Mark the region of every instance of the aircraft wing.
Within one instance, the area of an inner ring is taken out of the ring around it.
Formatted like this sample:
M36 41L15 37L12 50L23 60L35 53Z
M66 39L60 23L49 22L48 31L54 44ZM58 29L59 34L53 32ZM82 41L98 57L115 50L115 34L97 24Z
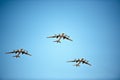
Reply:
M17 51L13 50L15 51L7 52L5 53L7 54L11 54L15 53L16 55Z
M46 37L49 38L56 38L58 36L48 36L50 37Z
M73 60L74 61L66 61L69 62L77 62Z
M49 38L57 38L61 36L56 34L53 36L46 37Z
M88 62L88 61L85 61L81 63L86 64L88 64L86 65L93 66L89 63Z
M15 52L7 52L4 54L13 54Z
M88 66L93 66L91 64L87 62L88 63L84 63L90 65Z
M68 37L65 36L63 39L66 39L70 41L74 41Z
M23 51L22 54L25 54L30 56L32 55L27 52L29 51Z
M24 53L27 55L32 56L32 55L28 53Z
M67 61L68 62L76 62L77 64L78 60L74 59L75 60Z

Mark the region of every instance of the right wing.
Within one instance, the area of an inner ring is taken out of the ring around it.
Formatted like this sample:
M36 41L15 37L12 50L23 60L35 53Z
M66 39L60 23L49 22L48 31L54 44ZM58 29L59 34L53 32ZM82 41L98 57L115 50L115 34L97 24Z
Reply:
M19 51L14 51L16 50L10 52L6 52L6 54L11 54L15 53L15 54Z
M77 64L77 60L75 58L74 60L68 61L66 62L76 62Z
M72 61L66 61L69 62L76 62L74 60Z
M16 50L14 50L10 52L6 52L6 54L12 54L15 53L16 54L20 51Z

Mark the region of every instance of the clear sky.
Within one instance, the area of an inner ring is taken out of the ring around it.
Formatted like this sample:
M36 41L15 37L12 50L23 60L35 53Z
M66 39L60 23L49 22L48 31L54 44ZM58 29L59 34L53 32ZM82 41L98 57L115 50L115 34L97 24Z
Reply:
M88 79L111 78L119 78L120 72L120 15L120 0L18 0L0 0L0 79L11 78L17 79L21 78L38 79L48 79L52 78L57 79ZM62 43L59 44L52 42L56 39L48 39L45 37L52 35L61 33L63 32L70 36L73 41L62 40ZM29 51L29 53L33 55L30 57L25 55L21 55L21 57L17 59L11 55L3 54L18 48L23 48ZM74 63L66 63L66 61L71 60L77 58L83 58L82 57L88 60L93 66L83 65L79 67L73 67Z

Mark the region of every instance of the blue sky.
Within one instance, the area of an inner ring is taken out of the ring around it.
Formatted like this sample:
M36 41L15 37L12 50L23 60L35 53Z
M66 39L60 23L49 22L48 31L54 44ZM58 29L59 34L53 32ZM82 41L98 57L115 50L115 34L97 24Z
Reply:
M120 35L119 37L120 31L120 0L100 0L102 1L94 0L29 0L31 1L25 0L0 0L0 42L1 46L0 47L0 79L11 78L18 79L22 78L37 79L48 79L52 78L59 79L87 79L110 78L119 78L120 72L119 70L120 64L118 61L120 61ZM73 42L68 41L64 39L61 44L53 43L54 39L48 39L45 37L52 35L61 33L63 32L70 36ZM14 55L7 55L3 53L16 49L20 49L18 48L23 48L29 51L29 53L33 55L31 57L23 55L18 59L11 57ZM76 68L77 67L71 66L75 63L66 63L66 61L71 60L77 58L81 58L83 57L88 60L92 65L91 67L87 65L82 65Z

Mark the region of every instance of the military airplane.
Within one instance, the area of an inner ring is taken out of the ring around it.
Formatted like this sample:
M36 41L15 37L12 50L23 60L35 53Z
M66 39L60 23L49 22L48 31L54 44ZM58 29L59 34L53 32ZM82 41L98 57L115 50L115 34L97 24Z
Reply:
M80 66L80 63L89 65L90 67L91 65L91 64L87 62L89 61L87 61L83 58L79 59L77 59L70 61L66 61L69 62L73 62L77 63L73 66L77 66L75 67Z
M10 52L5 53L8 54L17 54L14 56L13 57L19 58L20 56L20 54L25 54L31 56L31 54L27 53L29 52L23 49L16 49L18 50L14 50Z
M55 38L59 39L53 42L61 43L61 41L60 41L62 38L65 39L72 41L72 39L70 39L70 37L66 35L64 34L66 33L61 33L63 34L55 34L54 36L50 36L46 38Z

